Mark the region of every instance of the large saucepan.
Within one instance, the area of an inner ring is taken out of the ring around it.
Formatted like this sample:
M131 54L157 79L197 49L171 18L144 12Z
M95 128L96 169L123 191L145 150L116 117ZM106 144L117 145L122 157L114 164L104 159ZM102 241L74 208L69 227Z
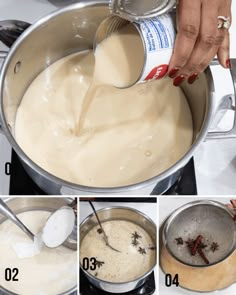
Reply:
M151 192L156 185L156 192L162 193L175 183L181 173L182 168L186 165L198 147L206 137L209 129L215 106L213 78L209 67L201 76L199 80L192 86L185 84L182 87L187 97L192 112L194 129L194 138L192 147L186 155L172 167L161 174L146 181L125 187L101 188L87 187L70 183L56 177L45 171L38 166L23 152L14 139L14 123L17 109L27 88L34 78L50 64L67 55L75 52L93 47L93 40L98 25L103 19L109 15L108 1L85 1L80 3L63 8L46 16L33 25L28 28L13 45L6 57L0 76L0 90L1 106L0 111L1 129L20 158L25 169L39 187L49 194L139 194ZM227 133L212 133L207 136L211 138L219 138L236 136L235 128ZM234 99L235 95L230 93L222 99L222 106L228 108L233 109L231 98ZM233 66L232 75L236 76L236 60L231 62Z

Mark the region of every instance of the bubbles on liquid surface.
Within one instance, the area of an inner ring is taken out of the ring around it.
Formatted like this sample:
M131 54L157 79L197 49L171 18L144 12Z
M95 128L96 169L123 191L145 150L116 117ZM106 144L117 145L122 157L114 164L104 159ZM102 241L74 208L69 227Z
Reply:
M152 156L152 152L148 150L146 151L145 152L145 156L147 157L151 157Z

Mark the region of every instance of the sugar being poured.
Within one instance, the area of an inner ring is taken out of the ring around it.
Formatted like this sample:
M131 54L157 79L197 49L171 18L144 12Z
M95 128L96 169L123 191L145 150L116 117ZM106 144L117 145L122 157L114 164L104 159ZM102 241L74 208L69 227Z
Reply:
M84 122L93 99L98 89L104 85L108 85L120 88L128 87L134 84L138 79L141 73L144 63L144 50L142 41L136 28L132 24L128 24L102 41L97 47L95 51L95 66L92 81L83 101L80 117L76 131L77 137L82 133Z
M27 258L33 257L37 255L41 252L43 244L41 232L40 234L35 235L34 240L33 242L24 243L20 242L13 244L13 249L15 252L18 258L22 259Z
M63 243L69 236L72 233L75 221L75 215L73 209L69 207L63 207L50 216L43 230L42 237L42 239L45 245L51 248L57 247Z
M42 231L35 235L33 242L23 243L16 243L12 246L18 258L26 258L33 257L40 254L44 243L48 248L54 248L60 246L69 236L73 230L74 225L75 221L75 215L73 209L69 207L63 207L58 210L49 217Z

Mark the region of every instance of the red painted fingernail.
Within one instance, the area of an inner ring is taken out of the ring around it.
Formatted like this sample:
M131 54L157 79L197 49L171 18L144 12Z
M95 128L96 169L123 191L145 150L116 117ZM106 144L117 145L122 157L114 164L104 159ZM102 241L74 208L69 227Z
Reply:
M231 67L231 61L232 60L228 59L226 61L226 67L230 69L231 69L232 65Z
M178 72L179 70L179 68L174 68L170 70L168 75L170 78L174 78Z
M196 73L192 74L190 77L189 75L188 82L189 84L193 84L198 77L198 73Z
M176 86L178 86L187 78L183 75L179 75L181 76L177 76L174 80L173 85Z

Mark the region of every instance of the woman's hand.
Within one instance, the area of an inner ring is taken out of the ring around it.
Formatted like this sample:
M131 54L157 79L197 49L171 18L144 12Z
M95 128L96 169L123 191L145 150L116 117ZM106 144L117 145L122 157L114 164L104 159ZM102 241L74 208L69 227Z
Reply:
M195 81L199 73L203 71L217 54L220 64L225 68L230 68L231 66L229 56L229 42L230 44L228 28L218 28L218 24L223 26L223 21L219 20L217 16L229 17L231 20L231 0L179 0L179 3L177 11L177 29L178 31L175 43L174 51L169 66L169 76L174 79L174 85L179 86L185 79L191 84Z
M236 200L230 200L230 204L227 204L227 208L228 207L231 209L236 210Z

